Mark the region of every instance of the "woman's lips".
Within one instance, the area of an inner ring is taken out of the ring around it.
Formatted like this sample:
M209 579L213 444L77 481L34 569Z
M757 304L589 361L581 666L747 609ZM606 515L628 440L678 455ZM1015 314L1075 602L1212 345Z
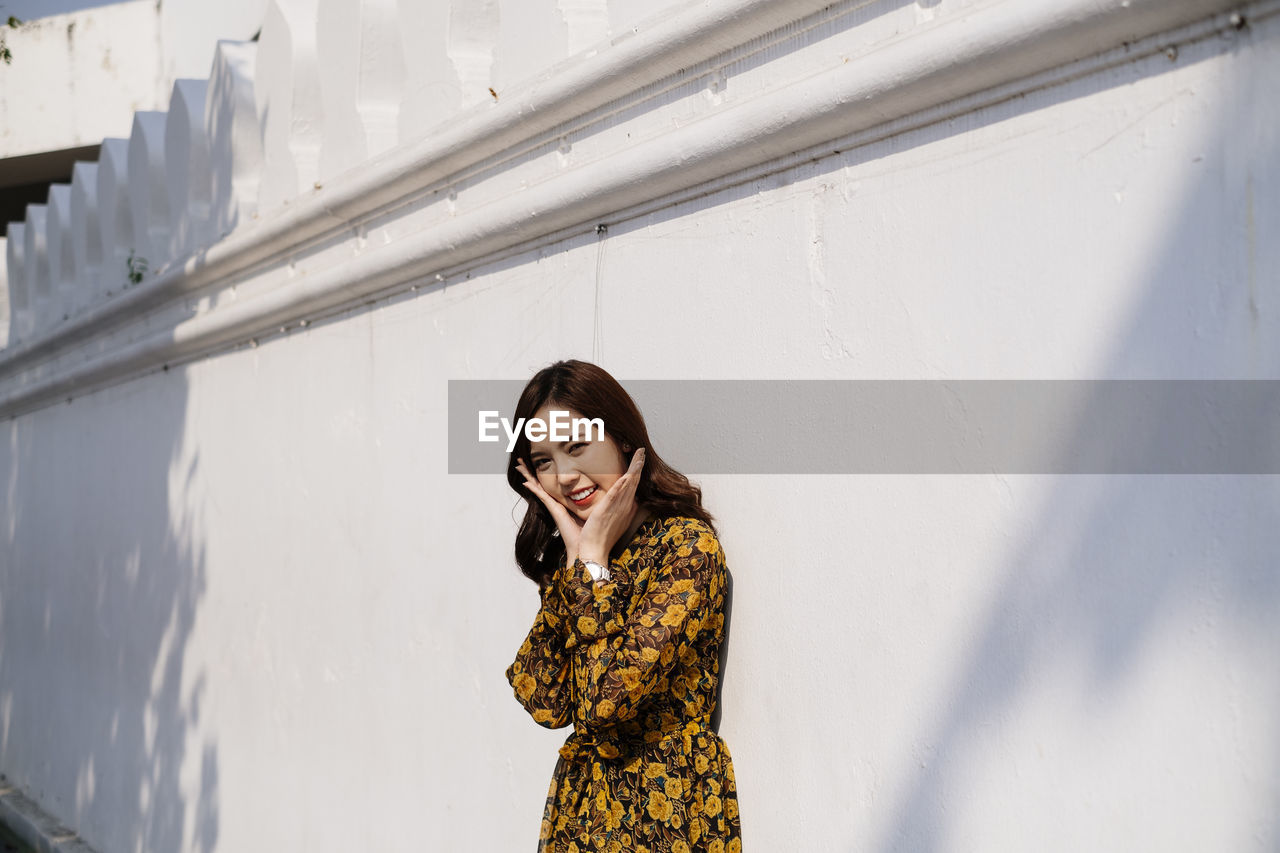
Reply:
M590 493L580 500L574 500L571 496L570 499L576 506L584 506L591 502L594 496L598 492L598 487L592 487Z

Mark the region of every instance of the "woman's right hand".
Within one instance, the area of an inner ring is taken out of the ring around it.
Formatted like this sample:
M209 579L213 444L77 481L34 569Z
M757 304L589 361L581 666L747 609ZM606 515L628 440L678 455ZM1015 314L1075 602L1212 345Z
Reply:
M583 525L567 508L543 489L537 478L530 474L522 459L516 463L516 468L524 478L524 485L546 506L557 526L566 549L568 564L578 557L580 535Z

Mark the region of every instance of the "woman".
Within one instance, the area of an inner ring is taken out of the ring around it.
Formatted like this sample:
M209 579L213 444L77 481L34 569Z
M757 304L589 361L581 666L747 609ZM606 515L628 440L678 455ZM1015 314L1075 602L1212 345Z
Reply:
M741 853L735 777L729 750L709 725L716 698L727 572L710 514L701 507L701 490L654 454L641 414L625 390L602 368L580 361L562 361L535 374L521 394L515 417L550 422L552 411L569 412L568 419L601 419L604 429L569 441L533 440L522 431L509 459L508 482L529 503L514 548L522 572L539 584L541 605L530 631L506 673L518 699L538 723L551 729L574 724L555 768L541 826L539 853L642 853Z

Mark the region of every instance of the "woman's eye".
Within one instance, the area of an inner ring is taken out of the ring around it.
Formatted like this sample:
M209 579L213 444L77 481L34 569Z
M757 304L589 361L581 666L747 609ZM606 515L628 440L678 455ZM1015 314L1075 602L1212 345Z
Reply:
M580 443L571 444L568 451L571 453L577 450L577 449L585 447L585 443Z
M533 466L534 470L541 470L549 460L545 458L541 458L533 462Z

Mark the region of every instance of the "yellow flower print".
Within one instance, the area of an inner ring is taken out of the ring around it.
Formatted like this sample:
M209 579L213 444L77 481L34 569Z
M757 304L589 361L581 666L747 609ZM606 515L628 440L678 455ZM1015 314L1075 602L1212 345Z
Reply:
M551 588L541 589L541 611L507 674L516 695L536 721L548 727L594 719L589 739L563 746L539 829L540 849L554 853L741 853L738 805L730 759L711 730L688 724L713 712L721 669L715 653L723 639L727 575L723 552L708 524L682 517L651 527L650 539L635 538L615 562L617 581L607 589L579 587L571 569L561 566Z
M537 682L532 676L527 673L521 673L515 677L514 682L517 694L521 700L528 700L533 694L537 687Z
M660 623L665 626L672 627L680 624L683 620L686 612L686 608L683 604L676 602L668 606L664 615L660 620Z
M619 673L620 680L628 692L634 692L639 689L641 682L641 673L636 667L628 667Z
M618 828L625 813L624 807L615 799L610 805L608 809L602 809L606 829L612 831ZM616 849L611 845L609 849L611 850Z
M669 822L674 810L671 804L663 793L655 791L650 793L648 803L647 810L651 818L658 821Z

